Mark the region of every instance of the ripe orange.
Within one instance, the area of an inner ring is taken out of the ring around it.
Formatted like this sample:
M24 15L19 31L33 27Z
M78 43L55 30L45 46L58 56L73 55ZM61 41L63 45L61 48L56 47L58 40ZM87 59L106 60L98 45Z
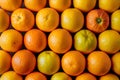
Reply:
M63 29L57 29L53 31L49 34L48 39L48 44L51 50L52 50L57 53L62 54L68 51L72 46L72 36L71 35L67 30Z
M29 74L25 77L25 80L47 80L46 76L39 72L33 72Z
M86 63L85 57L78 51L70 51L66 53L65 53L62 58L61 63L63 71L68 74L72 76L76 76L80 74L84 71Z
M6 52L2 50L0 50L0 75L9 70L11 63L11 56Z
M0 2L1 8L2 8L9 11L13 11L20 7L21 7L22 3L22 0L0 0Z
M6 72L1 76L0 80L23 80L22 76L19 75L13 71L9 71L7 72Z
M34 23L34 17L33 13L29 10L25 8L20 8L16 10L12 13L11 18L11 23L14 29L15 28L16 30L23 31L27 31L31 29L32 27L33 29Z
M23 39L22 34L17 31L13 29L11 29L4 31L1 35L0 40L0 44L2 49L9 52L15 52L19 50L22 46L22 43Z
M36 24L39 29L46 32L50 32L54 30L54 29L58 27L59 23L59 15L56 10L55 10L51 8L44 8L42 9L37 13L36 18Z
M35 67L36 63L36 59L32 52L31 52L27 50L20 50L14 54L12 58L12 66L15 72L22 75L26 75L33 71Z
M37 29L33 29L25 33L24 40L24 44L26 48L34 52L39 52L46 48L47 43L47 39L45 33L44 33L41 31Z
M36 12L45 7L47 0L24 0L25 7L33 11L37 11Z
M87 67L89 72L95 75L100 76L104 75L109 72L109 71L111 67L111 61L109 57L105 52L99 51L93 51L93 52L89 54L87 59L88 63L87 64L88 66Z
M50 7L55 9L60 12L61 12L70 7L71 5L71 0L49 0L49 5Z
M77 76L75 80L97 80L97 78L93 75L89 73L84 73L82 74L78 76Z
M6 12L2 9L0 9L0 32L2 32L6 30L9 26L10 22L8 13Z

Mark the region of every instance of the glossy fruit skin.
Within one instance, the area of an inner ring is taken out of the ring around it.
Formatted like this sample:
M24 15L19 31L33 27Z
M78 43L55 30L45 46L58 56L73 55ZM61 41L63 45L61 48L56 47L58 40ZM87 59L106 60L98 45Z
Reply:
M78 31L83 27L84 23L84 18L83 13L79 10L75 8L69 8L65 10L64 10L61 15L61 27L71 32L73 32L73 33Z
M37 66L39 71L45 74L50 75L54 74L55 73L59 70L60 66L60 58L57 54L52 51L45 51L41 52L38 56L37 61Z
M85 54L89 54L91 52L96 49L97 45L97 39L94 33L88 30L84 29L85 30L81 30L77 32L74 36L74 45L75 49L79 51L84 53Z
M23 49L25 50L20 50L13 55L12 60L12 64L13 70L17 73L21 75L26 75L32 72L35 68L36 63L36 59L33 53L28 50L27 50Z
M113 64L112 69L116 74L120 75L120 52L118 52L114 54L111 59L112 63Z
M84 12L87 12L91 10L95 7L97 0L73 0L73 5L74 7L79 9Z
M72 80L72 78L65 73L63 72L58 72L53 75L52 76L50 80Z
M83 72L85 68L86 64L86 62L85 58L82 53L81 53L78 51L68 51L68 52L64 54L61 60L61 63L63 71L68 74L72 76L77 76Z
M13 29L10 29L5 31L1 34L0 41L0 45L3 50L10 52L15 52L19 50L20 48L21 50L23 38L21 33Z
M9 26L10 25L10 21L8 13L2 9L0 9L0 32L2 32L6 30Z
M116 10L116 11L112 13L111 18L111 28L119 32L120 32L120 9L118 10Z
M108 28L109 24L109 16L104 10L100 9L93 9L95 10L91 10L87 15L86 20L86 25L88 29L96 33L99 33L104 31Z
M45 7L45 6L47 2L47 0L24 0L25 7L31 10L36 12Z
M29 10L25 8L20 8L18 9L17 9L12 13L11 18L11 24L13 27L14 28L19 31L24 32L25 32L33 28L35 21L33 13Z
M111 67L111 62L110 58L105 52L99 51L94 51L88 55L87 60L87 66L88 64L87 68L89 72L97 76L101 76L107 74L109 71Z
M100 45L98 45L100 50L107 52L109 54L113 54L120 50L120 36L118 32L113 30L107 30L103 32L99 35L98 40L98 44Z
M57 29L55 30L54 30L49 34L48 39L48 45L50 48L50 49L59 54L63 54L69 50L70 50L70 49L72 46L72 36L71 35L67 30L63 29ZM59 43L59 44L58 45L58 43Z
M47 38L45 33L38 29L33 29L29 30L29 31L25 33L24 38L24 43L25 47L31 51L39 53L37 52L39 52L45 49L47 44Z
M0 75L9 70L9 69L11 65L11 56L9 55L10 54L3 50L0 50Z
M100 8L110 13L111 13L115 11L119 8L120 4L119 6L120 2L119 0L99 0L99 8Z

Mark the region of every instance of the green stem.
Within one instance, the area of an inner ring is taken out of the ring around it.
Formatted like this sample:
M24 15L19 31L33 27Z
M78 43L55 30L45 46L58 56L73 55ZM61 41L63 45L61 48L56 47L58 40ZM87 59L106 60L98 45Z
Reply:
M96 20L99 25L102 21L102 19L101 18L97 18Z

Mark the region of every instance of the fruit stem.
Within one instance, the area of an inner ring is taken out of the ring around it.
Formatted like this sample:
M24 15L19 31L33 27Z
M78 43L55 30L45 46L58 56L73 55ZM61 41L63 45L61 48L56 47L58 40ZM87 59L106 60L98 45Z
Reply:
M97 18L96 20L98 24L101 23L102 19L101 18Z

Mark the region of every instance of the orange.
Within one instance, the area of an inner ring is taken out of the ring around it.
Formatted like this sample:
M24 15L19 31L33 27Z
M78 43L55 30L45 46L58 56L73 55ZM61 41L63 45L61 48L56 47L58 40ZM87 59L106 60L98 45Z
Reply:
M2 74L7 71L9 70L11 63L11 56L6 52L2 50L0 50L0 74Z
M19 31L27 31L31 29L32 27L33 29L34 23L34 17L33 13L29 10L25 8L20 8L16 10L12 13L11 18L11 23L13 27L14 28Z
M23 39L22 34L17 31L13 29L11 29L4 31L1 35L0 40L0 44L2 49L9 52L15 52L19 50L22 46L22 43Z
M37 13L36 18L36 24L39 29L46 32L50 32L54 30L54 29L58 27L59 23L59 15L56 10L55 10L51 8L44 8L42 9Z
M2 9L0 9L0 32L2 32L6 30L9 26L10 22L8 13L6 12Z
M19 75L13 71L9 71L7 72L6 72L1 76L0 80L23 80L22 76Z
M77 76L75 80L97 80L97 78L93 75L89 73L84 73L82 74L78 76Z
M12 64L13 70L17 73L22 75L26 75L33 71L35 67L36 63L36 59L32 52L31 52L28 50L20 50L14 54L12 58Z
M87 60L88 61L87 66L88 64L87 68L89 72L95 75L100 76L104 75L109 72L109 71L111 67L111 61L109 57L105 52L99 51L94 51L88 55Z
M68 51L72 46L72 36L71 35L67 30L63 29L57 29L53 31L49 34L48 39L48 44L51 50L52 50L57 53L62 54Z
M37 11L36 12L45 7L47 0L24 0L25 7L33 11Z
M29 74L25 77L25 80L47 80L46 76L39 72L33 72Z
M24 44L26 48L34 52L39 52L46 48L47 43L47 39L45 33L44 33L41 31L37 29L33 29L25 33L24 40Z
M63 28L71 32L76 32L82 28L84 24L84 18L83 13L79 10L75 8L70 8L65 10L64 10L62 14L61 15L61 24L62 28Z
M107 74L103 76L101 76L99 80L119 80L119 77L117 75L109 73L110 74Z
M49 0L49 5L50 7L55 9L60 12L61 12L70 7L71 5L71 0Z
M66 53L65 53L62 58L61 63L63 71L68 74L72 76L76 76L80 74L84 71L86 63L85 57L82 55L83 54L78 51L70 51Z
M20 7L21 7L22 3L22 0L0 0L0 2L1 8L2 8L9 11L13 11Z

